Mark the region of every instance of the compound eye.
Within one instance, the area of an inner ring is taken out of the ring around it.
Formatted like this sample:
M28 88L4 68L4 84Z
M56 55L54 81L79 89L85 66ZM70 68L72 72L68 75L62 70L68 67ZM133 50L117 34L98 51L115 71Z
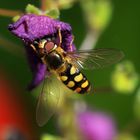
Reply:
M48 54L54 47L56 45L52 42L47 42L45 45L45 49Z

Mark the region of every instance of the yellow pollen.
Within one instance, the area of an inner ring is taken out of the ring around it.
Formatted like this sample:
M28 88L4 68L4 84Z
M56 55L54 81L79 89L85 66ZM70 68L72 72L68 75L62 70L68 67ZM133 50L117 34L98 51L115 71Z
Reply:
M70 70L70 74L72 75L76 73L76 69L73 65Z
M80 73L79 75L75 76L74 80L77 82L81 81L83 79L83 75Z
M69 81L67 85L69 88L74 87L75 83L73 81Z
M64 81L65 81L69 78L66 76L61 76L61 80Z
M80 86L83 88L87 87L88 85L88 81L87 80Z

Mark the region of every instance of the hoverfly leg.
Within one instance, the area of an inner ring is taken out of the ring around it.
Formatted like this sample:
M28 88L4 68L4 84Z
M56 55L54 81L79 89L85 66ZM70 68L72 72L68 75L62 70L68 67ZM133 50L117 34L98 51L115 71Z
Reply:
M30 46L33 50L36 54L37 52L37 51L34 45L31 44Z
M62 36L60 27L58 27L58 32L59 42L59 46L61 46L62 40Z
M70 43L70 51L74 50L73 49L72 47L74 39L74 36L72 34L72 39Z
M44 58L45 57L41 57L41 61L44 63L42 64L46 64L46 62Z

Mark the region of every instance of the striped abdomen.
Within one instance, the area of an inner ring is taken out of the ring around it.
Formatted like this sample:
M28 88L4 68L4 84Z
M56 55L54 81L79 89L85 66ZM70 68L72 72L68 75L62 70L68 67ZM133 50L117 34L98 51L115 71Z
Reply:
M90 87L91 87L89 82L86 77L82 74L78 68L76 68L70 64L68 62L66 68L63 72L60 72L59 74L60 78L63 83L69 88L78 93L79 93L83 94L88 92L90 91Z

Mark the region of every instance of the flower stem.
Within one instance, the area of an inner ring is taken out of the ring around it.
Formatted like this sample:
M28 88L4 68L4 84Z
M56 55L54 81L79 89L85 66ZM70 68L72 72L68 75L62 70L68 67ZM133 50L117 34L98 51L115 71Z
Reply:
M94 92L97 93L109 93L107 94L114 92L114 90L109 86L107 87L98 87L94 89Z
M46 3L47 0L41 0L41 10L44 11L47 9L47 3L46 5L47 1Z
M88 32L83 42L82 43L81 48L80 46L80 50L90 50L94 48L95 48L96 43L98 39L99 35L97 32L92 31L88 31Z
M55 2L52 0L41 0L41 11L43 12L47 10L54 9L56 6Z
M0 8L0 15L2 16L11 17L21 14L23 12L14 10L4 9Z

